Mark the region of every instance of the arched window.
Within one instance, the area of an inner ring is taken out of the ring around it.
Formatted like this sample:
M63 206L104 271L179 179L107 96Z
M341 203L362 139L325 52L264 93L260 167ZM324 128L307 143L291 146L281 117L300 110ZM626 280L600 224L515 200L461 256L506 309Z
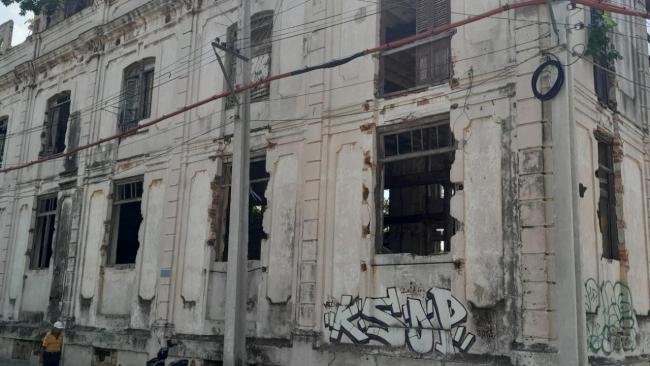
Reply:
M62 153L66 147L66 136L67 128L70 112L70 91L65 91L55 95L48 100L45 116L44 128L41 134L41 144L42 142L41 156L45 156L49 155Z
M139 121L149 117L151 113L151 108L154 74L155 58L147 58L132 64L124 70L122 90L122 102L119 121L119 127L122 132L137 127Z

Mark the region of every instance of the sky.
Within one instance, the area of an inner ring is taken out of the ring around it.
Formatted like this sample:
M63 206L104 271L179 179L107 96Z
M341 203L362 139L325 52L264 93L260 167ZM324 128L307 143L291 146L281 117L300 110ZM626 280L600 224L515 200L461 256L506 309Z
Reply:
M2 24L9 20L14 20L12 46L18 45L24 41L29 34L28 25L26 24L26 20L34 16L30 13L26 16L19 15L20 8L16 3L6 7L0 3L0 24Z

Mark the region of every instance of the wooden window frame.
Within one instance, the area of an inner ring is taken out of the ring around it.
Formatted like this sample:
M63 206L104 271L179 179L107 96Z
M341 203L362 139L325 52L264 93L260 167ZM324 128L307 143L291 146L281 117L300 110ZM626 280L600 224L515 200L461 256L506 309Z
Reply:
M71 92L68 90L56 94L48 99L44 125L41 135L42 146L40 156L47 156L56 155L64 152L66 148L66 143L67 127L70 118Z
M111 225L109 251L107 257L107 266L134 266L138 252L143 244L138 242L138 248L136 251L136 257L134 257L132 262L124 263L117 263L117 253L119 245L120 215L122 214L121 210L123 205L131 203L140 202L140 213L141 219L139 225L141 226L143 222L143 215L141 205L144 193L144 180L143 175L115 181L113 184L114 188L112 196ZM119 189L124 186L136 187L135 194L128 198L123 198L119 197ZM137 188L137 184L140 184L139 194Z
M37 197L37 204L35 226L34 235L30 253L30 264L29 268L32 270L40 270L49 268L49 264L54 251L54 246L56 235L56 220L58 204L58 195L56 193Z
M266 73L270 77L272 58L272 38L274 22L274 14L273 10L264 10L251 15L251 57L250 62L252 67L259 62L264 62L266 58L267 64L261 66L267 68ZM268 100L270 96L270 83L267 83L250 90L250 101L253 103ZM232 23L227 30L226 43L228 48L237 49L238 23ZM235 79L237 70L237 60L231 53L227 53L225 64L231 78ZM237 105L235 96L230 96L226 98L225 108L230 109ZM227 84L224 80L224 85L227 90ZM258 80L253 77L252 81L254 82Z
M219 203L218 213L221 217L215 218L220 221L218 225L217 236L216 255L215 262L227 262L229 227L231 191L232 169L232 161L227 161L223 163L223 172L218 182L223 194L224 201ZM253 184L266 183L265 192L270 181L270 175L266 170L266 156L256 156L250 158L250 165L263 162L265 174L263 177L254 178L250 179L249 186L249 192L254 193L252 188ZM255 256L251 258L251 244L250 239L251 223L250 218L251 198L249 196L249 241L248 260L259 260L261 256L261 241L265 239L266 235L262 229L260 244ZM262 208L262 217L268 208L268 201ZM266 202L266 196L262 197Z
M388 97L416 91L443 84L450 80L452 74L451 39L457 30L450 30L422 40L387 51L381 53L379 59L379 79L377 93L378 97ZM442 25L449 24L451 20L451 0L415 0L416 8L414 19L415 25L415 34L423 32ZM400 53L411 51L415 53L413 86L406 88L388 92L385 90L386 84L386 78L387 58ZM385 44L388 40L386 36L384 14L386 6L384 2L388 0L382 0L380 16L381 29L380 42ZM444 13L438 13L433 10L444 7ZM434 14L428 18L421 14ZM445 62L439 62L443 58Z
M619 252L618 223L616 211L617 204L616 197L616 185L614 155L613 151L614 147L614 142L613 138L597 131L595 136L598 146L598 168L595 172L598 184L599 197L597 207L598 219L602 242L602 257L608 259L615 260L619 260ZM606 162L601 161L601 155L604 152ZM606 215L607 222L603 222L603 215ZM603 189L606 189L606 197L603 196ZM600 209L606 209L607 212L602 213Z
M152 100L154 86L155 72L155 57L149 57L133 63L124 69L122 84L122 99L118 123L120 132L124 132L137 127L140 121L150 117L152 109ZM129 84L134 83L133 89L131 92Z
M390 253L384 253L384 191L386 186L385 165L389 163L445 154L455 154L457 147L450 124L449 115L445 114L426 118L416 121L380 127L377 131L376 140L378 154L377 163L375 202L376 231L375 236L375 253L384 255L408 253L421 256L440 255L448 254L451 250L450 241L456 230L455 221L450 213L450 201L454 193L454 186L448 178L440 184L450 193L444 197L446 204L444 209L448 215L444 236L446 244L442 251L434 253L413 253L405 251ZM414 131L449 125L450 140L448 146L426 150L423 145L420 151L387 156L384 141L385 137L410 132L412 137Z

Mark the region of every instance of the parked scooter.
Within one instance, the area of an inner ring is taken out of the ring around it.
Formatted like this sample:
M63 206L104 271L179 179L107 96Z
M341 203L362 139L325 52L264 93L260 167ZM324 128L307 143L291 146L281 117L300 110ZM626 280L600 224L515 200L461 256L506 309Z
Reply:
M177 345L168 339L166 347L161 347L158 352L156 357L151 359L147 361L146 366L165 366L165 361L168 356L169 349ZM166 366L188 366L190 362L186 359L182 359L173 362Z

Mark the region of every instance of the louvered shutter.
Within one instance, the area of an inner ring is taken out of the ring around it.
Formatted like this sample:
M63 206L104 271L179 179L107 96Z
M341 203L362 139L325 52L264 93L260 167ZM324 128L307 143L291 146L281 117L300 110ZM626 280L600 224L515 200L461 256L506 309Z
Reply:
M447 80L450 74L450 39L441 40L416 47L416 81L417 85L438 84ZM450 0L417 0L416 19L416 32L421 33L429 30L449 23L451 19Z
M54 107L49 110L48 117L48 122L47 137L46 144L48 153L52 153L55 149L55 143L57 134L58 122L60 118L60 107Z
M122 131L132 128L134 122L136 122L138 117L138 110L140 98L139 97L139 76L127 78L125 85L125 89L123 106L121 126Z
M58 117L55 121L55 130L53 134L54 142L54 153L59 153L64 151L66 146L66 138L67 126L69 118L70 106L70 101L68 96L67 98L68 99L58 106Z

